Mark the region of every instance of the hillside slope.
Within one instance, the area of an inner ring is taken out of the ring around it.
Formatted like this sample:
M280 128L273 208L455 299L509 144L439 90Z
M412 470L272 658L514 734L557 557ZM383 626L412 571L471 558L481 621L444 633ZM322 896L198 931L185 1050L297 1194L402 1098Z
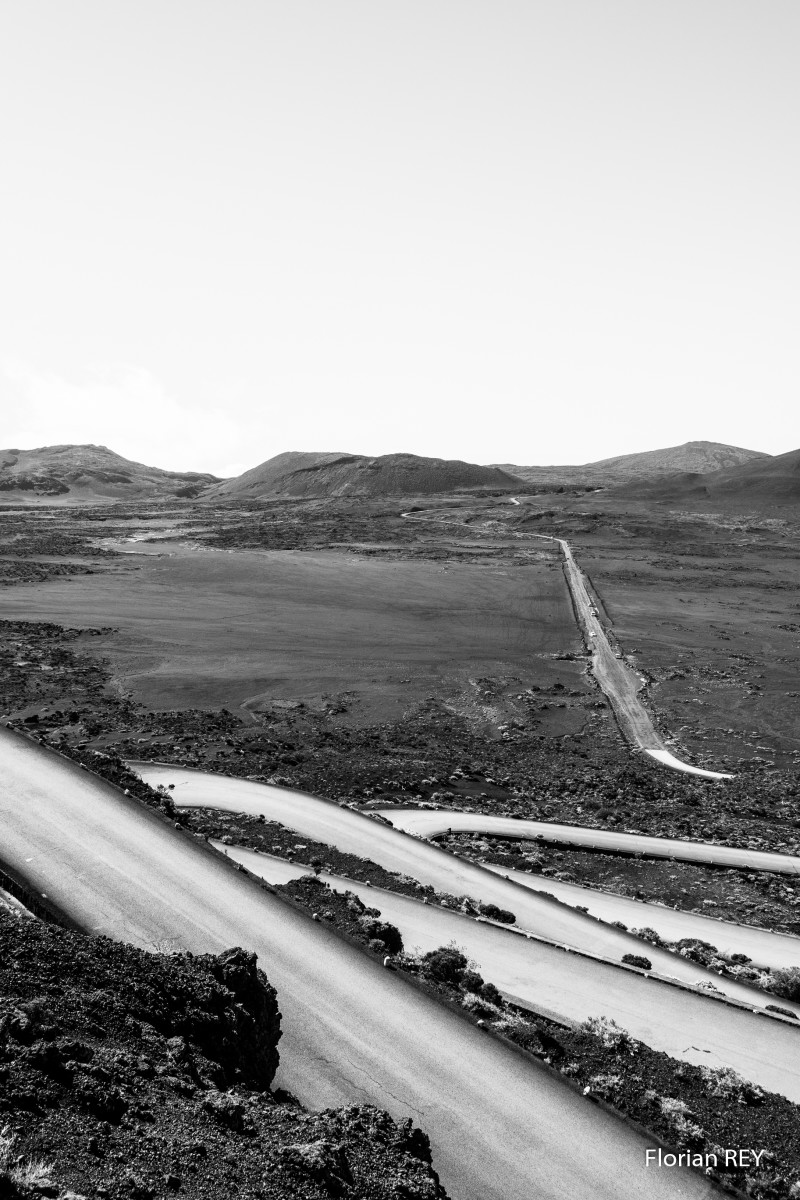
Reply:
M357 455L288 452L277 456L236 478L225 482L213 489L213 496L358 496L369 497L429 494L476 488L511 490L519 486L519 481L498 468L481 466L460 461L421 457L409 454L393 454L373 458Z
M56 445L27 450L12 449L0 450L0 498L4 502L32 503L46 498L48 503L97 502L138 498L197 495L210 484L219 482L213 475L194 472L185 473L168 471L127 460L105 446L87 445Z
M255 496L282 493L285 484L292 476L339 461L344 462L353 462L355 457L342 453L320 452L284 452L265 461L234 478L224 481L215 488L215 495L251 495Z
M547 466L520 466L504 465L503 469L529 482L544 482L571 483L600 486L607 486L632 480L668 474L688 473L703 474L736 467L755 461L769 461L771 456L760 452L720 443L705 441L690 441L683 445L613 457L581 465Z
M617 494L633 498L670 501L676 503L703 500L708 500L728 508L742 508L796 505L800 504L800 449L778 456L758 459L729 469L706 473L690 473L631 483L619 489Z

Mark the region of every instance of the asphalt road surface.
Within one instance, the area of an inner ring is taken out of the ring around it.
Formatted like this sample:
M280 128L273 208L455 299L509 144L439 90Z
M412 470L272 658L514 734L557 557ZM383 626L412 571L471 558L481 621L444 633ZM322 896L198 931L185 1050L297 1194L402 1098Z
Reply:
M732 775L697 767L679 759L668 750L639 697L644 681L623 660L615 655L588 592L585 579L566 540L549 535L531 534L530 536L558 543L563 553L565 575L578 620L592 654L592 672L611 705L621 730L628 741L651 757L674 770L712 779L729 779ZM406 511L401 517L411 520L463 525L463 522L445 521Z
M731 775L699 768L680 760L667 749L639 697L643 681L623 660L615 655L589 595L585 579L573 556L568 542L558 538L547 538L559 542L564 558L565 574L578 618L592 652L592 670L602 690L609 700L621 729L630 742L667 766L683 772L714 779L732 778Z
M800 938L766 929L724 921L700 914L688 912L550 878L485 863L487 869L506 876L526 887L551 893L559 900L574 907L580 905L587 907L591 915L608 922L621 921L630 929L652 928L667 941L695 938L709 943L724 955L746 954L755 965L766 967L800 967Z
M171 795L177 806L216 808L265 816L301 833L433 886L437 891L470 896L485 903L493 903L515 914L517 927L539 936L620 963L624 954L643 954L641 940L474 864L415 837L411 837L377 819L301 792L183 768L144 763L130 764L150 786L172 786ZM666 979L676 979L689 986L712 986L715 990L752 1008L763 1008L774 1000L762 991L722 976L669 951L649 945L645 950L654 974ZM787 1001L781 1004L800 1015L800 1005ZM421 816L449 817L450 813L421 812Z
M77 766L5 728L0 728L0 815L3 832L1 865L24 879L80 927L148 948L169 946L211 953L236 943L254 951L278 992L283 1015L282 1063L277 1081L313 1107L370 1102L403 1119L409 1115L430 1134L436 1167L454 1200L636 1200L640 1197L707 1197L716 1193L705 1178L687 1171L644 1166L648 1139L596 1107L544 1068L440 1005L325 928L270 893L209 848Z
M594 828L487 815L469 811L390 808L376 810L396 827L424 838L438 837L447 832L475 832L495 836L548 842L560 845L651 857L792 875L800 875L800 858L775 852L757 851L707 843L623 833Z
M480 972L510 999L535 1012L572 1025L594 1016L610 1016L633 1036L653 1048L693 1064L713 1067L728 1066L761 1086L800 1103L800 1032L787 1022L768 1021L704 995L679 989L643 974L625 971L601 961L577 956L492 923L480 921L445 908L323 872L318 877L338 891L352 891L400 930L406 949L423 953L454 941L477 965ZM313 870L244 848L219 844L222 851L254 873L277 885Z
M509 878L525 887L551 894L558 900L573 907L586 906L590 915L607 922L621 921L630 929L652 928L667 941L678 941L684 938L696 938L713 946L723 955L746 954L754 965L762 967L800 967L800 938L752 926L736 924L700 914L678 910L605 891L491 864L484 864L486 869ZM311 867L269 855L260 854L262 870L257 872L277 885L314 872ZM356 885L352 880L321 874L322 879L339 881L335 886L353 889ZM238 860L243 848L214 843L223 852Z

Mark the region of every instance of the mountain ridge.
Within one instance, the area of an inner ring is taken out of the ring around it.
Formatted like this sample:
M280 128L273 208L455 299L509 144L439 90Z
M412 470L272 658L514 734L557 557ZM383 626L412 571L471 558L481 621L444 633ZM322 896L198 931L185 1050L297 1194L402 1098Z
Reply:
M218 482L217 477L206 473L168 471L127 459L105 446L92 444L59 444L24 450L12 448L0 450L0 500L27 503L45 500L49 503L72 502L86 503L141 498L196 496L210 484Z
M370 497L432 494L476 490L554 489L563 485L605 489L622 496L645 499L735 498L738 494L769 503L792 503L800 497L800 472L795 461L800 450L777 456L716 442L692 441L679 446L607 458L590 464L534 467L487 465L402 453L374 456L325 451L287 451L272 457L234 478L223 480L209 473L168 471L127 459L105 446L90 444L61 444L25 450L11 448L0 451L0 503L107 503L132 499L201 498L205 500L324 497Z
M709 473L689 472L646 480L632 481L616 489L614 494L620 497L673 502L708 501L728 507L760 505L779 506L800 504L800 448L780 455L750 461L731 468Z
M698 440L675 446L611 457L584 464L547 465L543 466L516 466L509 464L498 464L501 468L527 482L590 483L607 486L649 476L692 472L700 474L736 466L752 461L772 458L768 454L722 443Z

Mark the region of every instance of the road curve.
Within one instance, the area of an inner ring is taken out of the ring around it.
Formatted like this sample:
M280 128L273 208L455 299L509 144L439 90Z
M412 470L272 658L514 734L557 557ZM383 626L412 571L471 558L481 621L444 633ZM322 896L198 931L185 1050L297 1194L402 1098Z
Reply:
M279 1082L313 1107L372 1102L401 1118L411 1115L431 1136L434 1162L455 1200L609 1200L711 1197L717 1193L703 1177L686 1171L645 1168L648 1139L585 1100L542 1067L440 1005L274 895L199 842L171 826L156 814L58 755L0 727L0 815L3 831L2 864L83 928L150 948L166 944L196 952L214 952L236 943L254 951L278 992L284 1017Z
M240 779L203 773L195 770L144 763L129 763L150 786L172 786L171 796L178 806L219 808L231 811L259 814L282 823L300 833L374 861L388 869L408 875L441 891L494 903L515 913L518 927L533 934L618 963L626 953L642 954L641 940L443 850L419 838L410 837L387 824L308 794ZM676 979L689 987L707 986L752 1009L763 1009L772 999L762 991L720 975L667 950L647 947L654 974L666 979ZM800 1015L800 1004L786 1001L785 1006Z
M401 931L406 949L425 952L454 941L478 965L478 970L510 999L535 1012L572 1025L593 1016L610 1016L635 1037L653 1048L693 1064L713 1067L728 1066L761 1086L800 1103L800 1058L797 1054L800 1032L787 1022L760 1020L749 1010L720 1005L713 997L687 992L643 974L624 971L605 962L569 954L557 947L445 908L323 872L319 877L337 891L351 890ZM278 884L313 870L244 848L220 845L222 850L253 873Z
M495 836L547 842L559 845L659 858L790 875L800 875L800 858L775 852L759 851L684 840L623 833L601 829L482 814L470 811L387 808L374 811L391 821L394 827L424 838L435 838L447 832L475 832Z

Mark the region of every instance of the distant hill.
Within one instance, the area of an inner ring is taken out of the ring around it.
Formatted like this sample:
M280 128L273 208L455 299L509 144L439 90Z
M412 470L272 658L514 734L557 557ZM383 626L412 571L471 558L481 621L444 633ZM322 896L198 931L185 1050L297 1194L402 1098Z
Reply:
M216 477L208 474L171 472L128 460L103 446L89 445L55 445L28 450L8 449L0 451L0 503L17 502L24 503L39 502L90 503L138 498L198 495L210 484L219 482Z
M547 466L516 466L504 464L502 469L528 482L604 486L611 486L631 480L669 474L688 473L703 474L737 466L757 460L768 460L772 457L761 452L714 442L702 441L691 441L679 446L619 456L581 465Z
M346 454L289 452L277 456L236 478L218 485L209 495L218 496L353 496L374 497L398 495L420 495L481 488L513 490L519 486L519 481L498 468L481 466L460 461L421 457L409 454L392 454L373 458Z
M337 462L354 462L354 457L343 453L307 452L284 452L267 460L236 477L225 481L214 489L214 493L220 495L246 495L257 496L262 495L285 494L284 485L294 475Z
M762 457L725 470L708 473L689 473L633 482L617 489L616 494L630 498L667 501L678 503L709 501L727 509L746 509L757 507L800 505L800 449L772 457Z

